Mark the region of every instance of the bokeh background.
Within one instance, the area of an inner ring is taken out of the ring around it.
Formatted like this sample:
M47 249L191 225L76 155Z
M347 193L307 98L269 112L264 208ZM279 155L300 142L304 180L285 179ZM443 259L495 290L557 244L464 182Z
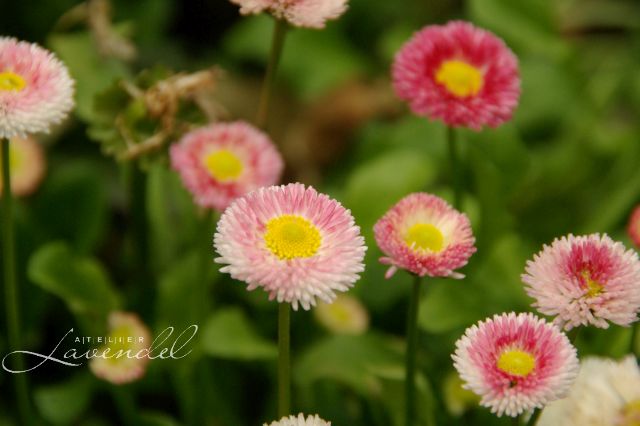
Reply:
M302 181L332 195L352 210L369 246L366 271L351 293L365 306L370 322L365 332L346 334L322 328L312 311L293 314L294 410L318 414L338 425L397 425L402 418L403 340L410 276L401 272L386 281L371 229L376 220L403 195L421 189L451 199L444 126L411 115L390 89L389 68L395 51L415 31L428 24L463 18L497 33L520 59L523 95L513 121L496 130L460 133L464 166L465 206L477 237L478 251L465 269L465 281L426 279L420 315L420 425L500 425L510 421L493 417L460 388L449 357L455 341L471 323L497 312L531 310L520 279L526 260L557 235L605 232L631 246L623 228L633 207L640 199L640 3L634 0L469 0L465 1L351 0L348 13L322 31L292 30L287 40L271 115L270 132L288 162L285 181ZM47 147L48 172L37 193L20 201L16 212L19 276L23 299L23 330L27 349L48 353L68 330L101 330L107 313L115 308L136 312L156 332L169 325L180 329L195 323L201 326L189 358L152 362L144 379L127 387L141 415L139 425L257 425L275 418L276 306L260 291L250 293L202 259L211 248L212 225L209 216L195 207L161 151L138 167L106 155L114 123L104 106L117 79L133 80L142 70L162 68L163 75L216 67L220 70L211 99L223 119L254 118L273 22L268 16L240 17L235 6L224 0L113 0L114 32L130 39L137 48L136 58L126 61L101 54L98 37L87 29L79 3L71 0L3 1L0 25L3 34L43 44L64 59L77 83L77 108L72 121L40 141ZM114 387L93 377L86 366L73 368L48 363L29 375L35 412L44 425L125 425ZM629 351L631 330L612 326L608 331L587 329L576 342L581 354L623 355ZM13 424L15 402L10 374L0 373L0 423ZM6 334L1 334L0 352L6 353ZM135 246L135 238L147 240L146 247ZM198 295L205 280L207 300ZM140 112L126 104L128 117Z

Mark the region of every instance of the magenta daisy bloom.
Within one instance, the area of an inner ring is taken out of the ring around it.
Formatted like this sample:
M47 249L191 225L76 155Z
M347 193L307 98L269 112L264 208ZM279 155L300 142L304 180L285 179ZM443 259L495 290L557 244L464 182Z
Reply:
M542 407L548 403L566 396L579 371L579 364L575 348L571 344L565 334L556 327L530 313L505 313L483 321L467 329L465 333L456 343L456 350L453 356L454 365L465 383L464 387L472 391L481 397L481 405L489 408L500 417L504 414L514 417L525 411Z
M326 21L336 19L342 15L347 9L347 0L230 0L241 7L240 12L243 14L258 14L266 11L278 19L284 19L294 26L301 27L320 29L325 27Z
M226 265L220 271L228 273L235 279L246 282L250 291L260 287L269 293L270 299L291 303L295 311L301 305L306 311L316 304L316 297L328 303L334 300L336 291L347 291L359 279L359 275L364 269L363 261L366 249L359 227L355 225L352 215L338 202L312 188L298 183L259 189L235 201L224 213L220 219L214 239L215 248L220 255L215 262Z
M479 130L484 126L496 127L510 119L518 103L520 92L520 82L517 58L501 39L489 32L462 21L454 21L443 26L437 25L427 26L413 36L396 55L392 70L394 88L399 97L407 101L415 114L441 120L450 126L463 127Z
M42 146L30 137L24 138L16 138L10 139L9 148L9 165L11 192L14 196L27 196L33 193L39 186L44 176L46 168L46 163ZM0 195L2 192L2 185L0 185ZM2 176L0 176L0 183L2 183ZM0 158L3 156L0 152Z
M193 195L195 203L203 207L222 211L234 200L257 188L276 184L280 178L284 165L282 158L275 146L266 134L245 122L212 124L189 132L176 144L171 147L170 153L172 166L180 175L184 184Z
M74 83L64 65L50 52L36 45L7 37L0 37L0 138L24 137L27 133L48 132L51 126L63 120L74 105L73 99Z
M386 256L380 259L381 263L391 265L385 277L390 278L398 268L405 269L420 276L464 278L464 275L453 271L466 265L471 255L476 251L474 238L469 220L465 214L457 211L441 198L427 193L414 193L405 197L390 209L374 226L375 238L379 247Z
M571 235L554 240L550 246L545 245L542 251L531 260L527 262L526 271L522 276L526 292L537 301L533 304L542 314L556 316L556 323L567 330L577 326L590 324L602 328L608 328L608 321L623 326L627 326L637 319L637 313L640 308L640 263L637 253L626 248L606 235L593 234L577 237Z
M638 205L633 211L630 217L627 229L628 234L633 243L636 247L640 247L640 205Z

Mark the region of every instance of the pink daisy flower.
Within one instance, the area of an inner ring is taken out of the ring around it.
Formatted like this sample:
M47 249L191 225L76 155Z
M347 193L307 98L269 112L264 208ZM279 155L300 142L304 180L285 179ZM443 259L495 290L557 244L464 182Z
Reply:
M628 234L633 243L636 247L640 247L640 205L637 205L633 211L630 217L627 229Z
M326 21L336 19L344 13L347 9L347 0L230 0L234 3L240 6L240 12L243 14L257 14L266 11L278 19L284 19L294 26L320 29L325 27Z
M453 355L454 365L465 382L464 388L471 390L481 397L480 404L490 409L499 416L503 414L514 417L525 411L542 407L548 403L566 396L579 371L579 364L576 351L567 338L556 326L550 324L530 313L505 313L483 321L467 329L465 333L456 343L456 349Z
M9 146L9 165L11 189L11 193L16 196L26 196L32 194L37 188L45 175L46 165L43 149L39 143L29 137L25 138L16 138L11 139ZM2 185L0 185L0 194L2 193ZM0 174L0 184L2 183L2 177ZM0 159L2 154L0 152Z
M170 148L171 166L179 173L184 184L193 195L195 202L200 206L222 211L235 199L259 187L273 185L280 179L284 165L281 155L267 135L245 122L211 124L190 132Z
M74 105L73 99L74 83L64 65L50 52L36 45L7 37L0 37L0 138L24 137L27 133L48 132L51 126L63 120Z
M97 377L117 385L128 383L139 379L144 375L149 359L149 350L151 343L151 333L135 314L120 312L113 312L109 315L108 322L109 333L106 344L98 349L98 357L92 358L89 364L90 369Z
M390 209L374 226L375 238L379 247L386 256L381 258L380 262L390 266L385 276L389 279L400 267L420 276L464 278L464 275L453 271L466 265L470 257L476 250L470 223L466 215L457 211L441 198L427 193L414 193L405 197Z
M297 416L293 416L283 417L281 420L272 422L271 424L264 423L263 426L331 426L331 422L324 421L317 415L310 415L306 417L301 413Z
M533 305L543 314L556 316L556 323L567 330L577 326L590 324L602 328L608 328L608 321L623 326L627 326L637 319L637 313L640 306L640 264L637 253L631 250L626 250L622 244L614 241L606 235L592 234L594 235L576 237L572 235L554 240L550 246L545 245L542 251L531 260L527 262L526 271L522 276L526 292L537 301Z
M496 127L510 119L518 103L520 92L520 82L517 58L501 39L489 32L462 21L454 21L443 26L437 25L427 26L413 36L396 55L392 70L393 83L398 96L407 101L415 114L444 121L448 126L468 127L478 131L484 126Z
M300 303L306 311L316 304L316 297L326 302L333 302L336 291L347 291L359 278L359 273L364 270L363 260L366 249L359 227L355 225L352 215L338 202L299 183L259 189L235 201L224 213L220 219L214 239L215 248L220 255L215 262L226 265L221 270L236 279L247 282L249 291L261 287L269 293L271 299L292 304L295 311Z

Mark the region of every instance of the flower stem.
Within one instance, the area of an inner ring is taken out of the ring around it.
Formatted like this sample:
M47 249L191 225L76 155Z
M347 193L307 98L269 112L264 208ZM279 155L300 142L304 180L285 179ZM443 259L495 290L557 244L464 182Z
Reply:
M417 347L418 333L417 322L420 298L421 282L422 278L417 275L414 278L407 320L407 338L406 361L405 394L405 408L406 412L405 416L405 426L414 426L415 422L416 407L415 402L415 376Z
M635 353L637 352L636 347L636 341L638 338L638 329L640 325L636 324L632 324L631 327L630 345L629 349L629 353L633 354L637 356L640 355L639 353Z
M531 416L526 424L526 426L535 426L542 411L541 409L534 409L534 410Z
M454 207L459 210L462 206L463 197L462 188L460 163L458 153L458 147L456 131L454 127L449 126L447 129L447 135L449 152L449 156L451 172L451 177L454 195Z
M15 257L15 248L12 205L13 199L11 194L9 139L1 139L2 175L2 250L7 321L9 346L10 351L25 350L22 346L20 318L20 304L19 289L17 283ZM25 373L15 373L14 376L17 401L21 424L32 425L27 378ZM25 363L21 352L13 355L15 362L13 370L25 371Z
M290 377L290 307L288 303L279 303L278 332L278 345L279 349L278 370L278 416L283 417L290 414L290 394L291 390Z
M271 49L265 77L263 82L256 121L257 126L261 128L265 128L268 121L268 114L271 96L273 90L278 67L284 44L287 28L287 24L284 20L276 19L273 32Z

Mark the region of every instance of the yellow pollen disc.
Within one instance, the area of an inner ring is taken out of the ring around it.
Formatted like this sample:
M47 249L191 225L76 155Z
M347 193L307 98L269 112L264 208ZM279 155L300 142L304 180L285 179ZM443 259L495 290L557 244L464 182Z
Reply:
M126 354L121 357L117 357L117 353L120 351L126 352L128 350L132 350L134 346L132 342L128 342L128 337L138 338L134 336L134 331L129 325L123 325L113 329L108 336L112 341L107 343L102 349L110 348L107 361L114 364L126 359Z
M407 245L416 249L427 250L433 252L438 252L442 250L444 245L444 237L440 230L435 225L423 223L419 223L410 227L404 236L404 240Z
M625 405L621 413L619 421L615 424L622 426L640 426L640 399L635 399L637 400L632 401Z
M19 75L12 72L2 72L0 75L0 91L16 91L18 92L22 90L26 87L26 83L24 79Z
M507 350L501 354L497 362L497 367L501 370L511 375L521 377L526 377L531 373L535 366L535 358L530 353L515 349L513 350Z
M264 237L266 245L270 251L280 259L308 258L316 254L321 244L322 238L320 232L317 227L308 220L298 215L283 215L272 219L266 223L266 230Z
M591 278L589 271L583 271L582 274L587 290L586 297L592 297L600 295L603 292L604 286L599 283Z
M435 77L437 82L445 86L448 91L453 95L459 97L477 96L483 85L484 79L481 71L477 68L465 62L456 60L444 61L437 71Z
M232 181L238 178L242 173L244 168L242 162L237 155L228 150L223 149L208 154L204 161L205 165L212 177L221 182Z

